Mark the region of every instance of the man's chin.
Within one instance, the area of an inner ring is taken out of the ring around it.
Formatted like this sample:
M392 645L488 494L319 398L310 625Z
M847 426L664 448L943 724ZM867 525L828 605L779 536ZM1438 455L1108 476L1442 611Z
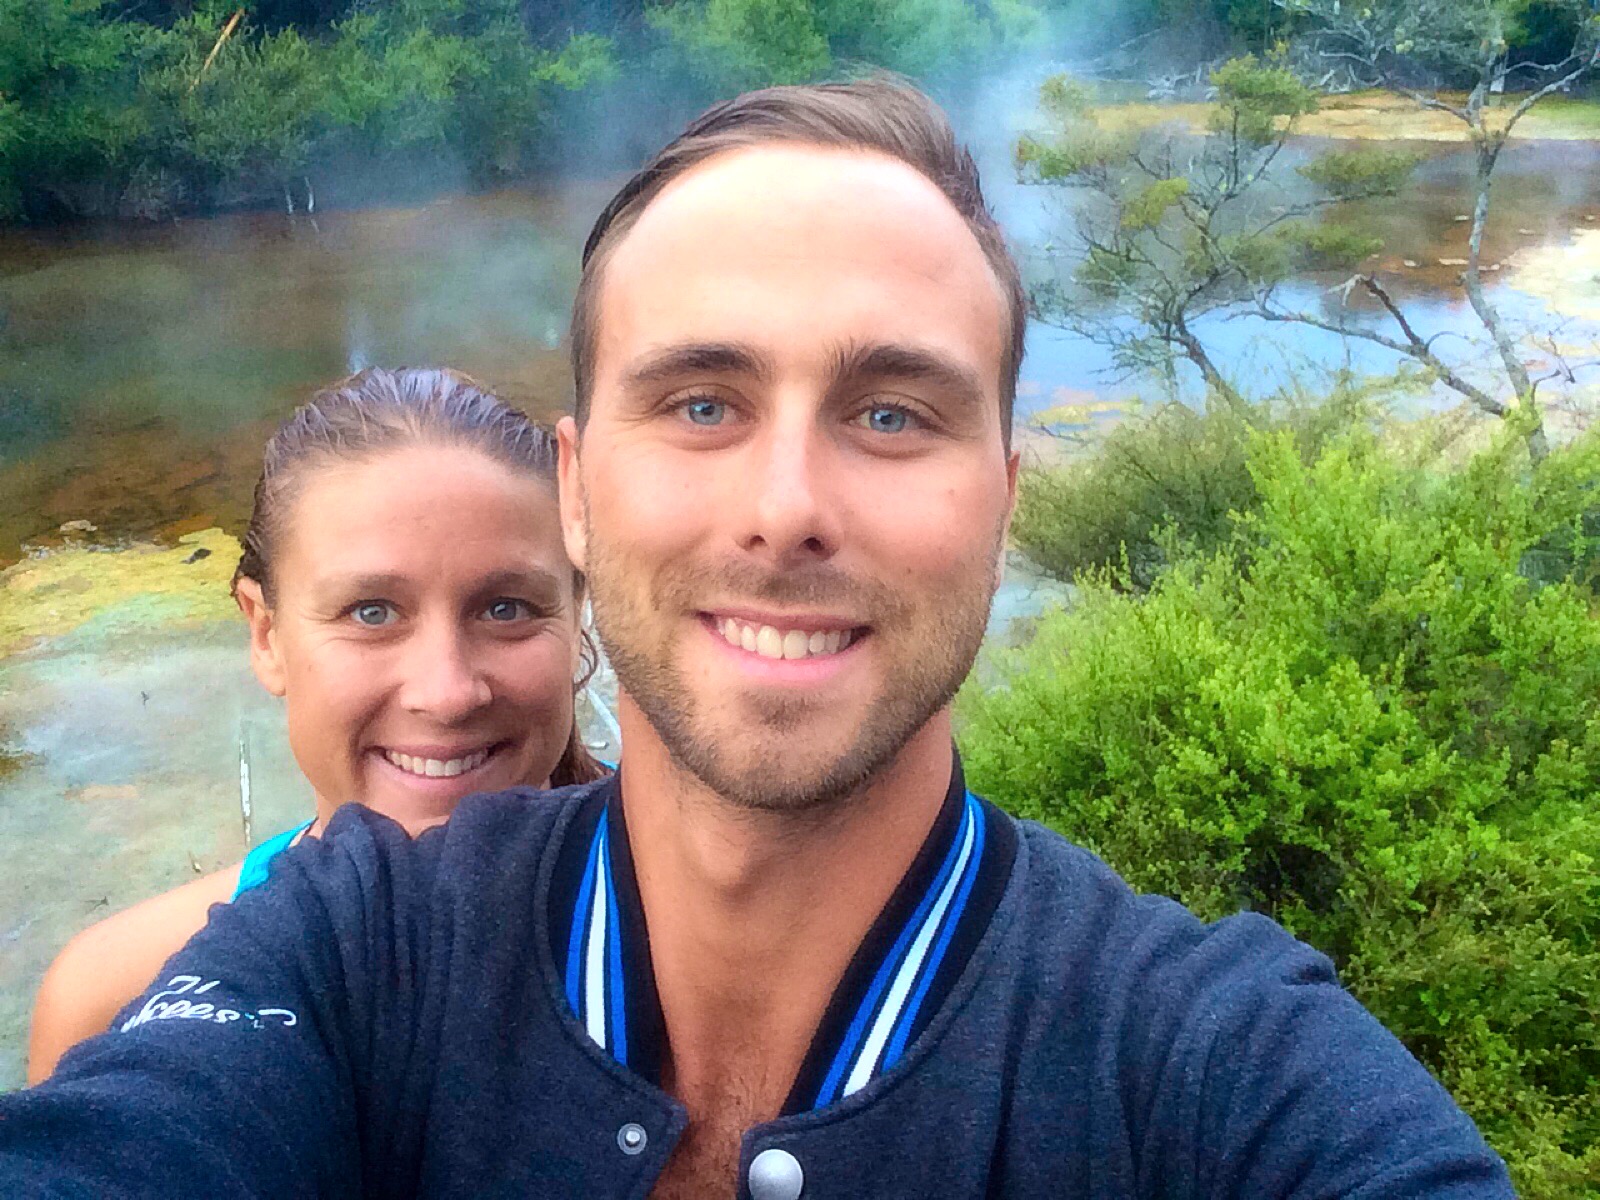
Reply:
M731 735L727 731L667 739L667 747L676 763L717 796L740 809L781 814L796 814L824 809L859 792L884 764L863 756L855 738L839 738L835 730L819 730L803 722L783 729L768 725L748 725Z

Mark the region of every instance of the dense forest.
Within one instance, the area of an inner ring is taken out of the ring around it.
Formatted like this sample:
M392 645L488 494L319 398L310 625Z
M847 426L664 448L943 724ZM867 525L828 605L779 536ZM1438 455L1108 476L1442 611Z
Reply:
M1132 71L1187 70L1230 53L1270 50L1311 18L1311 5L1275 0L1139 0L1129 4L1052 0L422 0L0 0L0 220L45 221L92 215L150 218L252 204L307 206L351 179L365 180L363 195L380 199L403 181L477 187L570 165L575 145L600 170L631 159L700 103L742 88L883 68L919 79L954 101L995 69L1024 59L1071 61L1123 51ZM1535 0L1515 5L1513 48L1532 55L1571 42L1572 5Z

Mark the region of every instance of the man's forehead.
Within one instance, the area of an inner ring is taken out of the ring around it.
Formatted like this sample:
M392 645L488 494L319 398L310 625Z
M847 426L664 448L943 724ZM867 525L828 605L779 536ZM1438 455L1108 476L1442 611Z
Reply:
M925 234L923 250L943 241L946 253L983 253L965 223L934 183L908 164L873 151L790 143L768 143L725 151L684 172L653 198L612 252L609 268L622 269L686 252L706 254L740 247L743 239L782 236L786 243L766 248L802 253L823 247L831 235L849 227L876 226L887 232L905 229L908 221Z
M882 277L908 276L939 287L944 302L963 309L989 301L997 320L1004 321L1004 299L985 254L960 214L932 182L910 165L876 152L788 143L770 143L724 152L682 174L653 199L610 255L600 296L602 312L614 316L643 304L649 312L634 311L658 332L660 322L670 323L688 297L736 276L747 280L786 271L798 262L843 278L867 263Z

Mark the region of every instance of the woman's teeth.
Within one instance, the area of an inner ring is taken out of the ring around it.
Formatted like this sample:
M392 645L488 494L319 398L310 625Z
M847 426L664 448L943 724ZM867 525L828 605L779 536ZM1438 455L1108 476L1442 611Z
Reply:
M715 622L720 635L730 644L769 659L798 659L837 653L851 644L855 638L855 631L849 630L808 631L795 629L781 630L769 625L757 625L730 618L721 618Z
M442 760L410 755L388 750L381 752L388 761L402 770L415 775L429 777L452 777L475 769L486 761L491 752L489 748L485 748L464 757Z

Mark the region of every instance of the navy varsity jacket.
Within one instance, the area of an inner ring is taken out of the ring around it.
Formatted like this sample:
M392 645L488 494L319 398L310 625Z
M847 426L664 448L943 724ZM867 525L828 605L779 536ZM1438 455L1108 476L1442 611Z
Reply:
M466 800L449 823L411 842L395 824L354 806L276 861L267 884L212 912L210 921L108 1033L69 1052L50 1083L0 1098L0 1196L21 1197L646 1197L687 1124L684 1108L657 1086L663 1031L615 780L555 793L515 792ZM1255 914L1204 925L1170 900L1136 895L1097 859L1039 826L1018 822L965 792L958 768L942 812L915 861L842 977L781 1115L744 1133L739 1196L762 1200L922 1197L1090 1198L1173 1197L1508 1197L1505 1168L1430 1075L1338 985L1327 960Z

